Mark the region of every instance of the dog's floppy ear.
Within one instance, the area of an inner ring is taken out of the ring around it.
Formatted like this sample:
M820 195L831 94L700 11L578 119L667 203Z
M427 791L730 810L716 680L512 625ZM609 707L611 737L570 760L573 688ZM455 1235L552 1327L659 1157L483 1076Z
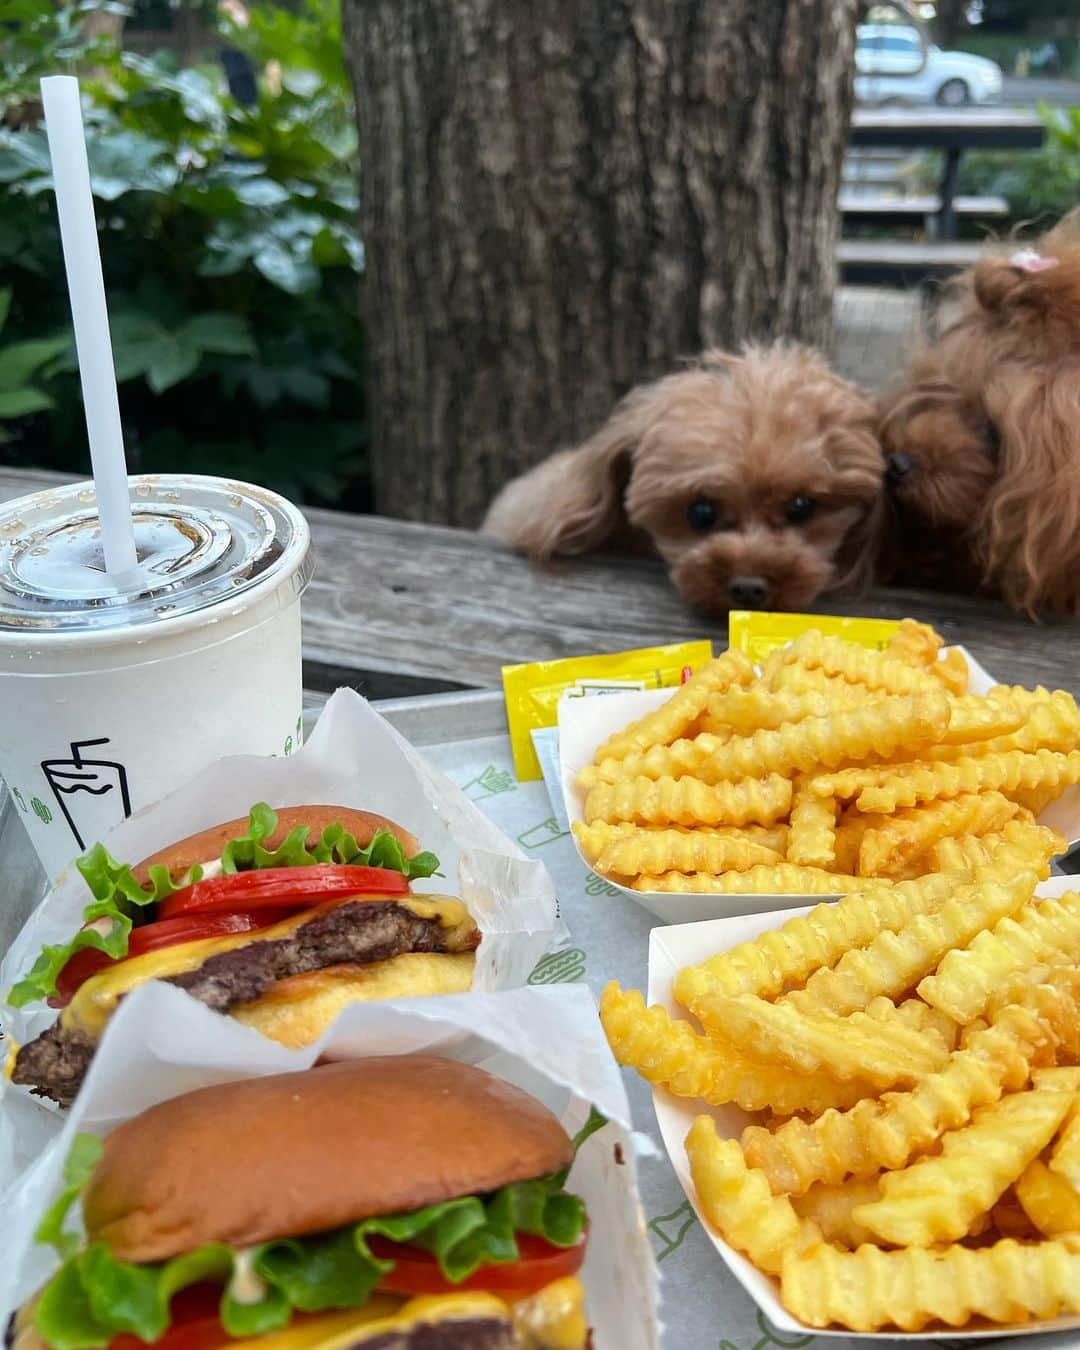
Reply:
M1080 615L1080 475L1077 471L1076 375L1067 365L1056 372L1018 369L988 393L988 406L1001 434L1000 476L986 502L976 533L981 564L1009 603L1035 617L1040 614Z
M627 526L622 497L631 471L632 454L643 433L653 401L651 385L633 390L616 408L606 423L581 447L557 453L506 486L492 504L483 526L484 532L497 536L544 562L556 554L582 554L597 549Z
M885 513L884 456L876 428L876 411L873 399L861 390L831 375L840 398L842 413L826 441L838 485L863 504L863 515L847 532L835 561L835 578L828 589L854 595L862 595L872 583L885 531Z

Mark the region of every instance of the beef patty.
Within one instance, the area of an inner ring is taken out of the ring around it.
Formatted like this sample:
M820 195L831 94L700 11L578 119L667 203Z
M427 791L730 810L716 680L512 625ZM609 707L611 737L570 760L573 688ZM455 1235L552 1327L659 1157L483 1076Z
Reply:
M470 1319L449 1320L433 1324L418 1324L407 1330L388 1332L356 1344L355 1350L515 1350L520 1345L509 1323L496 1318L474 1318Z
M474 949L480 941L477 929L467 933L443 928L437 919L421 918L395 901L345 902L315 916L285 938L256 941L213 956L196 969L165 979L216 1011L227 1012L231 1007L258 999L281 979L340 964L367 964L405 953L450 953ZM68 1107L73 1102L96 1047L96 1038L59 1020L39 1036L18 1050L11 1081L30 1087L31 1091Z

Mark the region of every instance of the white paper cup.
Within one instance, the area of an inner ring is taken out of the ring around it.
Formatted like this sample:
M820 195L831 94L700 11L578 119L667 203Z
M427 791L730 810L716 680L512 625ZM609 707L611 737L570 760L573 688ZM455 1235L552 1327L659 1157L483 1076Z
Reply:
M288 755L303 736L300 597L312 571L309 529L301 513L283 498L258 487L199 475L145 475L130 479L140 574L132 586L119 590L104 573L92 483L49 490L7 503L0 511L0 770L50 878L122 819L165 794L225 754Z

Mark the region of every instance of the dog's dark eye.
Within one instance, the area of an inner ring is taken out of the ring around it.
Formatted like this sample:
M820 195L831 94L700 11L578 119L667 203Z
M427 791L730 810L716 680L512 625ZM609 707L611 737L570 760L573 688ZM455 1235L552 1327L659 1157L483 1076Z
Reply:
M686 517L689 524L694 531L705 532L715 527L718 520L718 509L714 502L706 498L697 498L690 502L686 509Z
M804 523L812 517L816 508L816 502L811 498L803 494L795 494L785 504L784 510L787 520L793 524L799 524Z

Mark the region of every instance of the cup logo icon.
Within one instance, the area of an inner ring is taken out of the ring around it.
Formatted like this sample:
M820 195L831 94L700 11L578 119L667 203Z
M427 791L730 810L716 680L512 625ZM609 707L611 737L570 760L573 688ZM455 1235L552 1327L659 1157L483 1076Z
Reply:
M126 767L118 761L88 756L83 752L93 747L110 744L108 737L73 742L69 744L70 758L43 760L40 766L57 804L80 850L85 850L90 842L101 837L114 825L131 814L131 804ZM53 818L49 808L35 798L33 804L36 815L45 823Z

